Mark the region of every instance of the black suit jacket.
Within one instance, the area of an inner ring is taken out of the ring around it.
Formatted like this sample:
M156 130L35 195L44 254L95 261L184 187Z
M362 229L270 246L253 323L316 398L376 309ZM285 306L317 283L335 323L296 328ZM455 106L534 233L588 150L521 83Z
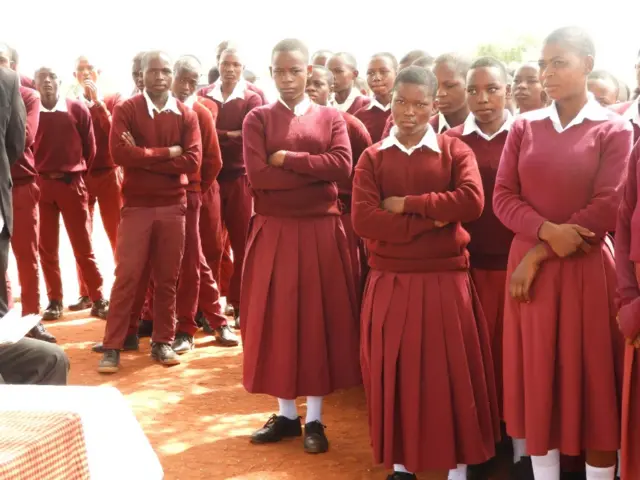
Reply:
M11 235L13 222L12 199L11 189L12 185L10 167L23 154L25 147L25 134L26 114L25 107L20 94L20 83L19 76L11 70L4 68L0 68L0 209L9 232Z

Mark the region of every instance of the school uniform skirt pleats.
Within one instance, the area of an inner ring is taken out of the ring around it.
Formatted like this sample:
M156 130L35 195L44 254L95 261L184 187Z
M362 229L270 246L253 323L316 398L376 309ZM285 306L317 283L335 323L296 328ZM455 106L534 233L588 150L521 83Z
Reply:
M404 464L409 471L441 470L453 468L459 463L474 464L483 462L494 456L494 442L499 438L499 423L488 331L469 273L465 271L426 273L393 273L371 269L364 292L362 308L361 364L368 403L371 438L375 460L389 468L396 464Z
M355 287L356 287L356 295L359 308L365 281L368 270L367 259L364 244L361 238L357 236L353 229L351 215L349 212L340 216L341 218L347 239L351 261Z
M245 258L241 306L241 327L244 348L243 381L245 388L252 393L262 393L291 400L300 396L324 396L336 390L352 387L361 384L359 361L359 329L355 288L347 238L339 216L288 218L255 215L251 222Z

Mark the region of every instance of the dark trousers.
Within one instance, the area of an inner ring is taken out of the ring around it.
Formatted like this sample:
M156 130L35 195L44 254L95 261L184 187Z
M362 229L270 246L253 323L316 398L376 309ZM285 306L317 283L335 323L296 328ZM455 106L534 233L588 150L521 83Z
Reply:
M24 338L14 344L6 345L0 345L0 374L6 384L40 385L66 385L69 366L68 358L62 349L57 345L29 338Z
M6 314L9 309L9 292L8 292L6 275L8 264L8 256L10 241L10 237L6 225L3 228L0 232L0 318Z

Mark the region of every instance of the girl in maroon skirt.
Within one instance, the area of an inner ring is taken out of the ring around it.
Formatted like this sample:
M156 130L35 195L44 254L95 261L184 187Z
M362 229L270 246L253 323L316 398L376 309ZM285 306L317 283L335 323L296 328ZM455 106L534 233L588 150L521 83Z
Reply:
M309 453L327 452L328 443L321 420L322 398L333 391L358 385L361 381L358 352L359 333L356 295L348 243L340 217L337 183L348 182L352 169L350 145L344 118L336 109L313 104L305 94L305 84L312 70L307 49L299 40L284 40L275 47L272 54L271 72L281 96L277 102L255 109L246 118L243 126L244 156L255 209L248 237L243 276L241 311L244 353L243 382L248 392L268 394L278 398L280 411L250 438L256 444L277 442L286 437L300 436L302 431L294 400L300 396L307 396L307 412L304 433L304 449Z
M560 473L560 453L575 456L586 450L587 480L613 480L616 451L620 445L620 395L622 339L616 327L614 259L605 234L615 229L615 219L622 192L621 185L631 148L632 132L624 120L599 105L587 92L587 76L593 69L595 50L592 40L582 29L572 27L556 30L545 40L540 61L541 80L547 94L554 102L551 106L524 114L516 120L509 133L499 166L493 200L495 214L515 235L510 251L507 274L510 283L504 313L504 415L509 435L526 440L527 450L531 455L536 480L558 480Z
M394 89L392 112L395 125L389 137L367 149L358 162L354 178L352 214L354 230L366 241L371 269L363 300L361 319L361 363L368 404L371 437L375 460L394 470L390 480L416 479L414 472L425 471L429 479L446 479L448 470L460 465L481 463L492 457L499 427L492 362L487 327L469 275L468 234L459 224L477 219L482 211L484 200L481 180L474 154L460 139L437 135L429 124L437 82L433 72L413 65L399 72Z

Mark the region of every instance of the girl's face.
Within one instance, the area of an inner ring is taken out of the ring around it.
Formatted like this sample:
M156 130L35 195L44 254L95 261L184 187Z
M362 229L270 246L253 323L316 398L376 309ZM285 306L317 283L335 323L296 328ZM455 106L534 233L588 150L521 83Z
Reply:
M276 86L283 101L288 102L292 102L297 100L304 95L307 79L312 67L308 64L302 52L298 51L291 51L289 52L277 52L273 55L270 70Z
M429 91L427 87L423 85L404 83L399 83L394 91L392 101L391 112L394 123L402 134L406 136L414 135L425 130L432 115L433 107L433 93Z
M367 71L367 82L374 95L381 97L387 96L392 91L396 76L396 72L390 59L386 57L373 57L369 63Z
M537 66L529 65L522 65L516 72L513 84L513 95L517 107L521 112L525 112L542 108L546 103L546 96L540 80L539 69Z
M327 62L327 67L332 73L334 77L334 82L333 87L334 91L338 93L346 91L352 88L355 79L358 75L358 71L346 63L344 59L340 56L334 56Z
M450 65L446 61L435 65L433 70L438 82L438 88L436 98L439 111L445 115L457 112L465 107L467 101L466 94L466 79Z
M540 79L547 95L554 100L563 100L583 93L586 89L586 78L593 69L593 58L580 56L572 49L561 43L550 43L544 45L539 63L540 71Z

